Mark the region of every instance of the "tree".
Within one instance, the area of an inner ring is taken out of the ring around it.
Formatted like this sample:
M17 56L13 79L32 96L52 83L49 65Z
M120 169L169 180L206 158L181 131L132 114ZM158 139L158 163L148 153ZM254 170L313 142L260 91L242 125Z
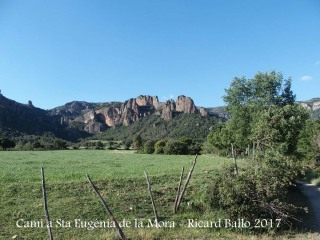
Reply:
M253 79L239 78L235 78L231 84L229 89L226 89L226 94L223 98L227 104L227 110L231 113L231 117L225 125L220 126L208 136L208 142L219 148L228 148L232 142L238 150L243 151L254 142L259 149L274 148L281 149L282 153L289 154L295 152L299 133L308 117L307 112L302 108L294 104L295 96L291 89L291 79L284 80L282 74L272 71L269 73L257 73Z
M185 144L179 141L173 140L169 140L166 144L165 148L164 150L165 154L172 155L183 155L187 154L187 148Z
M33 148L36 149L43 149L44 147L45 146L38 141L37 141L33 144Z
M143 153L147 154L151 154L154 153L155 149L155 147L154 149L155 141L151 140L147 140L144 144L143 149Z
M136 150L139 152L142 150L143 146L143 141L141 136L140 135L136 135L134 138L133 142L133 146L135 149Z
M129 150L133 142L131 139L127 139L123 141L123 145L125 150Z
M60 149L58 150L66 149L67 147L66 141L60 140L61 139L58 139L54 140L54 145L53 143L54 149Z
M99 140L96 144L96 149L103 149L104 148L104 144L100 141Z
M299 136L298 147L298 152L302 154L304 158L312 162L316 161L320 161L320 120L316 119L308 119L304 127Z
M248 107L253 105L257 107L277 105L283 105L294 104L295 96L291 90L291 79L284 80L282 74L272 71L268 73L263 73L259 72L255 75L253 79L235 78L231 84L229 89L225 89L227 95L223 96L224 101L228 104L228 109L233 115L234 110L239 111L236 109L240 106L248 106Z
M283 154L292 154L296 152L299 135L305 124L309 116L308 112L302 107L298 105L286 105L281 107L279 106L272 106L268 109L260 111L259 116L255 117L252 126L251 140L256 143L258 149L263 150L269 148L276 150Z
M108 144L107 149L109 150L113 150L114 149L114 145L113 141L108 141L108 142L107 146Z
M288 193L294 184L297 177L300 173L300 165L290 157L281 155L274 152L268 152L267 154L258 156L258 161L252 162L244 169L240 168L239 174L234 175L234 166L230 166L222 169L213 177L212 182L208 187L208 201L213 209L223 210L227 216L234 221L239 218L244 218L249 221L254 221L257 219L265 218L274 220L278 219L282 219L282 223L290 224L294 219L295 211L300 209L296 206L288 202L289 197ZM267 228L261 230L267 230Z
M193 140L192 138L188 137L181 137L179 140L179 142L185 145L185 149L184 154L194 155L199 154L200 154L201 149L201 145Z
M164 154L166 143L164 140L160 140L156 142L154 146L155 152L157 154Z
M8 149L9 148L14 148L16 146L15 142L6 137L0 137L0 147L4 150Z
M231 143L234 143L231 138L232 138L232 133L230 132L230 128L226 126L226 123L223 123L215 125L211 133L210 132L207 138L208 142L208 143L218 148L219 149L225 149L230 147Z

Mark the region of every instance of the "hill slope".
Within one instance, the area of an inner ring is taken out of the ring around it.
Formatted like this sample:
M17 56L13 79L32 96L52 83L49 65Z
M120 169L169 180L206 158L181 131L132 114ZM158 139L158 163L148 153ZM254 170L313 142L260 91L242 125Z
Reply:
M22 104L7 98L0 94L0 133L12 136L27 135L41 135L49 133L59 138L72 141L76 141L81 138L86 138L98 134L95 138L101 139L118 140L123 140L137 134L141 135L148 139L159 139L178 138L182 136L186 136L204 140L213 125L217 122L222 122L229 118L229 114L224 107L203 108L196 106L191 98L182 95L178 97L176 101L171 99L165 102L159 102L158 97L156 96L141 95L136 98L131 98L124 102L89 103L84 101L74 101L50 110L44 110L33 106L31 101L27 104ZM320 118L320 98L315 98L308 101L300 101L296 103L310 109L312 117Z
M31 102L24 104L19 103L0 95L0 129L2 133L10 136L29 135L41 135L49 133L56 137L71 141L75 141L81 138L85 138L100 133L99 138L114 139L124 139L137 133L142 133L149 138L156 136L163 138L179 137L184 136L197 136L203 139L206 135L213 124L218 121L223 121L223 118L203 108L196 107L192 99L185 96L179 96L176 101L172 100L165 102L159 102L157 96L139 96L136 98L132 98L124 102L94 103L90 103L82 101L74 101L50 110L44 110L33 106Z

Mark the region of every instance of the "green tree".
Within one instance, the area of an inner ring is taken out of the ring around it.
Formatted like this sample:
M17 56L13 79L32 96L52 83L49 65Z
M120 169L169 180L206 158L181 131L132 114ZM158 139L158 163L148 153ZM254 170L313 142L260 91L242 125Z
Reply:
M276 105L281 105L294 104L295 96L291 90L291 79L284 80L282 74L272 71L268 73L263 73L259 72L255 75L253 79L239 78L235 78L231 84L229 89L225 89L227 95L223 96L224 101L228 104L227 108L232 114L237 111L239 106L245 106L249 107L253 105L257 107Z
M172 155L183 155L187 154L187 148L185 144L179 141L175 140L169 140L166 144L165 148L164 149L165 154Z
M61 139L56 139L55 141L54 139L53 147L54 145L54 149L62 150L67 148L67 145L66 141L60 140Z
M0 137L0 147L4 150L8 149L9 148L14 148L16 146L15 142L6 137Z
M309 116L308 112L302 107L298 105L286 105L281 107L279 106L272 106L267 109L260 111L259 116L256 116L252 125L251 141L256 143L257 148L260 150L264 150L270 148L278 151L283 154L291 154L295 153L297 149L297 145L300 131L304 128L305 123Z
M298 147L298 152L302 154L304 158L312 162L316 161L320 161L320 146L319 142L320 138L320 120L318 119L308 119L304 127L299 136Z
M188 137L181 137L179 140L179 142L186 146L183 154L187 154L192 155L200 154L201 148L201 144L198 143L193 140L192 138Z
M45 146L38 141L37 141L33 144L33 148L36 149L43 149L44 147Z
M259 149L273 148L281 149L282 152L287 154L295 152L299 133L308 117L307 112L302 108L294 104L295 96L291 89L291 78L284 80L282 74L272 71L269 73L257 73L253 79L239 78L235 78L231 84L229 89L226 89L226 94L223 98L227 104L227 109L231 114L231 118L223 125L216 128L213 132L208 135L208 142L221 149L226 148L230 148L230 144L233 143L239 151L243 151L254 142Z
M99 140L96 144L96 149L103 149L104 148L104 144L100 141Z
M139 152L143 150L143 140L141 136L142 135L137 135L134 137L133 144L134 149L138 151Z
M144 144L143 149L143 153L147 154L151 154L154 153L155 149L155 147L154 149L155 141L151 140L147 140Z
M114 142L112 141L108 141L107 148L109 150L113 150L114 148Z
M166 143L164 140L160 140L156 142L154 146L155 152L157 154L164 154Z
M211 132L209 134L207 138L207 142L213 146L219 148L217 149L222 149L229 148L230 144L233 143L231 139L231 132L229 132L229 128L226 125L226 123L221 123L216 125L215 125Z
M127 139L123 141L123 145L125 150L129 150L132 144L133 143L131 139L129 139L131 140Z
M288 203L289 192L294 184L297 177L300 173L301 166L289 156L285 156L272 152L257 156L258 160L253 162L244 169L240 168L239 174L234 175L234 166L225 167L213 177L212 182L208 188L208 201L213 209L223 210L229 218L235 220L239 218L244 218L250 221L261 218L276 219L282 219L282 224L286 223L289 225L294 219L294 214L299 209L295 205Z

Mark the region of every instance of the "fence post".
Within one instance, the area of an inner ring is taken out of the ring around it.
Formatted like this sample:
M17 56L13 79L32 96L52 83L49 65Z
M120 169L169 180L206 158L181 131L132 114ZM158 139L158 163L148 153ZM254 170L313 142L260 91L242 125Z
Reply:
M106 211L106 212L114 223L115 223L115 227L118 233L118 234L122 240L126 240L126 238L114 216L104 200L100 194L98 190L91 180L90 176L87 173L87 178L89 181L95 192L103 206Z
M42 189L44 204L44 209L46 218L46 222L49 238L51 240L53 240L53 237L51 229L51 225L48 209L47 205L47 201L45 185L44 169L45 168L41 167L42 181Z
M186 190L188 184L190 179L196 163L196 158L197 160L198 155L196 155L191 168L190 169L190 170L187 177L186 181L184 185L181 193L178 200L176 209L178 210L179 207L181 202Z
M146 172L144 172L148 186L148 189L149 195L151 199L152 204L155 217L155 221L157 228L158 226L158 215L156 207L154 201L152 193L151 187L148 176Z
M175 199L173 212L176 213L177 209L177 205L180 193L181 183L182 185L182 180L184 169L184 167L182 167L182 171L181 171L179 183L176 195L176 198Z

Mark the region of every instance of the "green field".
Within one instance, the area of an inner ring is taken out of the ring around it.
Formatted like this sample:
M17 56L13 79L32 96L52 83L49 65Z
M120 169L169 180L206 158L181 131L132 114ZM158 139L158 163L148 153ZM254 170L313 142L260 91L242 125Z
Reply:
M75 226L75 219L79 219L84 222L95 221L107 221L108 218L94 192L86 178L86 174L89 174L116 217L118 221L126 220L133 225L123 229L128 239L234 239L237 235L238 239L247 238L248 231L243 235L240 230L235 232L229 229L211 228L187 228L188 219L210 220L223 219L223 213L208 211L205 192L212 175L232 160L205 155L198 157L197 163L184 200L178 213L173 215L172 210L177 186L181 169L184 165L186 177L194 157L190 156L147 155L134 154L130 152L97 150L67 150L65 151L40 151L18 152L0 151L0 176L1 194L0 217L0 239L47 239L47 231L45 227L45 220L41 187L41 166L45 169L48 204L48 208L53 225L52 231L55 239L118 239L113 228L96 228L90 231L85 227ZM153 212L147 189L144 171L148 172L160 220L174 222L176 227L158 229L148 226L149 219L153 220ZM16 223L20 218L19 225L22 226L30 221L43 222L44 227L17 227ZM139 228L134 226L135 218L143 221L143 227ZM246 162L240 160L238 164L245 166ZM256 234L253 230L250 234Z

